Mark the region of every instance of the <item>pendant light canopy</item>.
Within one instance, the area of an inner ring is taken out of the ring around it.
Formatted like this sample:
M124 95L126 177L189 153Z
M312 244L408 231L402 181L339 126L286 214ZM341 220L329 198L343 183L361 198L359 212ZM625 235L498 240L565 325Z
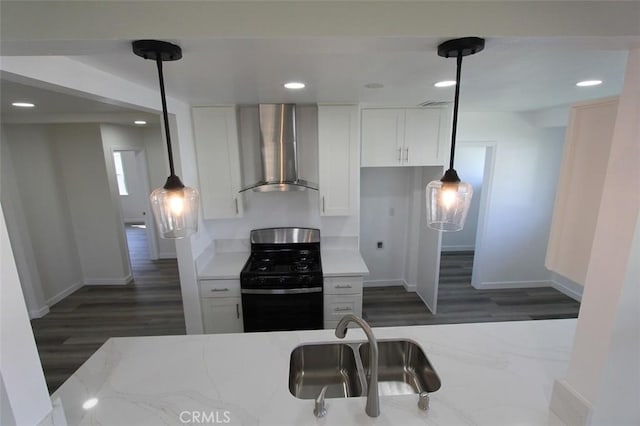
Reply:
M156 62L158 71L168 155L170 174L164 186L155 190L151 193L150 198L155 220L161 236L167 239L177 239L189 236L197 231L198 221L198 212L199 196L197 190L185 186L175 174L169 126L162 66L163 61L174 61L182 58L182 52L180 47L171 43L153 40L137 40L132 43L133 51L136 55Z
M457 66L453 118L450 159L449 168L440 180L430 182L426 188L426 198L427 222L429 227L436 230L448 232L462 230L467 216L473 192L472 186L467 183L461 182L454 167L454 161L457 126L462 58L479 52L484 49L485 40L474 36L446 41L438 46L438 55L447 58L453 57L457 58Z

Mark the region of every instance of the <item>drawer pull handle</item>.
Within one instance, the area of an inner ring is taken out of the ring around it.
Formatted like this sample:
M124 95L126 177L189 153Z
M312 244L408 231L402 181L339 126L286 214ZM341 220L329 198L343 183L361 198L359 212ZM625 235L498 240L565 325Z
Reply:
M217 289L219 288L214 288L210 290L213 292L221 292L225 291L223 292L230 291L228 290L230 289L226 288Z
M352 312L352 309L347 307L348 308L336 308L335 307L334 312Z
M350 285L336 285L335 288L338 289L349 289L353 287Z
M237 319L241 318L240 317L239 308L239 304L237 303L236 305L236 309Z

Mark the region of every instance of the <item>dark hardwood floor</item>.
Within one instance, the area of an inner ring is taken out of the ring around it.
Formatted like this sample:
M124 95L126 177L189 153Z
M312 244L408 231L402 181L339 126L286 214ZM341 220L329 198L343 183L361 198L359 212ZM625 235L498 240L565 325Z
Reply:
M431 314L417 294L406 290L401 286L387 287L365 288L363 296L363 317L373 326L396 326L461 323L573 318L578 317L579 303L552 288L509 289L503 290L476 290L471 285L471 277L473 261L473 252L442 253L441 262L437 314Z
M41 319L31 320L49 391L53 392L110 337L124 336L172 335L185 334L185 327L176 260L149 261L145 229L127 226L127 234L134 279L133 283L125 286L85 286L51 308L51 312ZM432 315L415 293L406 292L403 287L365 288L362 315L373 326L392 326L562 318L577 317L579 304L551 288L477 291L470 284L473 253L443 254L441 265L440 283L437 315Z
M49 391L53 392L99 348L109 337L124 336L174 335L185 334L185 326L176 259L150 261L145 229L127 225L127 237L134 281L128 285L85 286L52 307L47 315L31 322Z

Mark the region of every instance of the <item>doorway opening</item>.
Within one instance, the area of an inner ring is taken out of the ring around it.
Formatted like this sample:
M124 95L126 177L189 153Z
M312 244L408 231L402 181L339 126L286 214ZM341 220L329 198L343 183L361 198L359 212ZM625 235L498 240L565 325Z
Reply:
M119 205L127 243L128 253L132 271L136 270L145 263L158 259L158 251L155 232L148 197L150 192L146 157L144 149L137 150L127 149L125 150L112 150L113 161L118 194Z

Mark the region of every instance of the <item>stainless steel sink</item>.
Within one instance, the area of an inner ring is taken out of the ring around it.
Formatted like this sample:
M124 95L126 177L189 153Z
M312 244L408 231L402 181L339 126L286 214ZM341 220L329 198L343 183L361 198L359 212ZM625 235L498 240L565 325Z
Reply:
M367 381L366 373L369 369L368 342L354 342L342 344L315 344L299 346L291 354L289 377L289 388L292 395L301 399L316 399L324 386L328 385L326 398L358 397L366 395ZM442 386L439 378L420 346L414 342L406 340L378 341L379 355L379 370L378 387L380 395L417 394L421 392L434 392Z
M380 395L391 395L418 394L422 392L434 392L442 386L439 378L420 346L412 341L404 340L394 340L392 341L378 341L379 354L378 367L378 387ZM359 348L359 352L364 370L369 374L369 356L368 343L362 343Z
M291 394L300 399L316 399L324 386L328 386L325 396L329 398L361 396L363 388L361 379L358 374L354 349L347 344L316 344L300 346L292 352L290 362L289 387Z

